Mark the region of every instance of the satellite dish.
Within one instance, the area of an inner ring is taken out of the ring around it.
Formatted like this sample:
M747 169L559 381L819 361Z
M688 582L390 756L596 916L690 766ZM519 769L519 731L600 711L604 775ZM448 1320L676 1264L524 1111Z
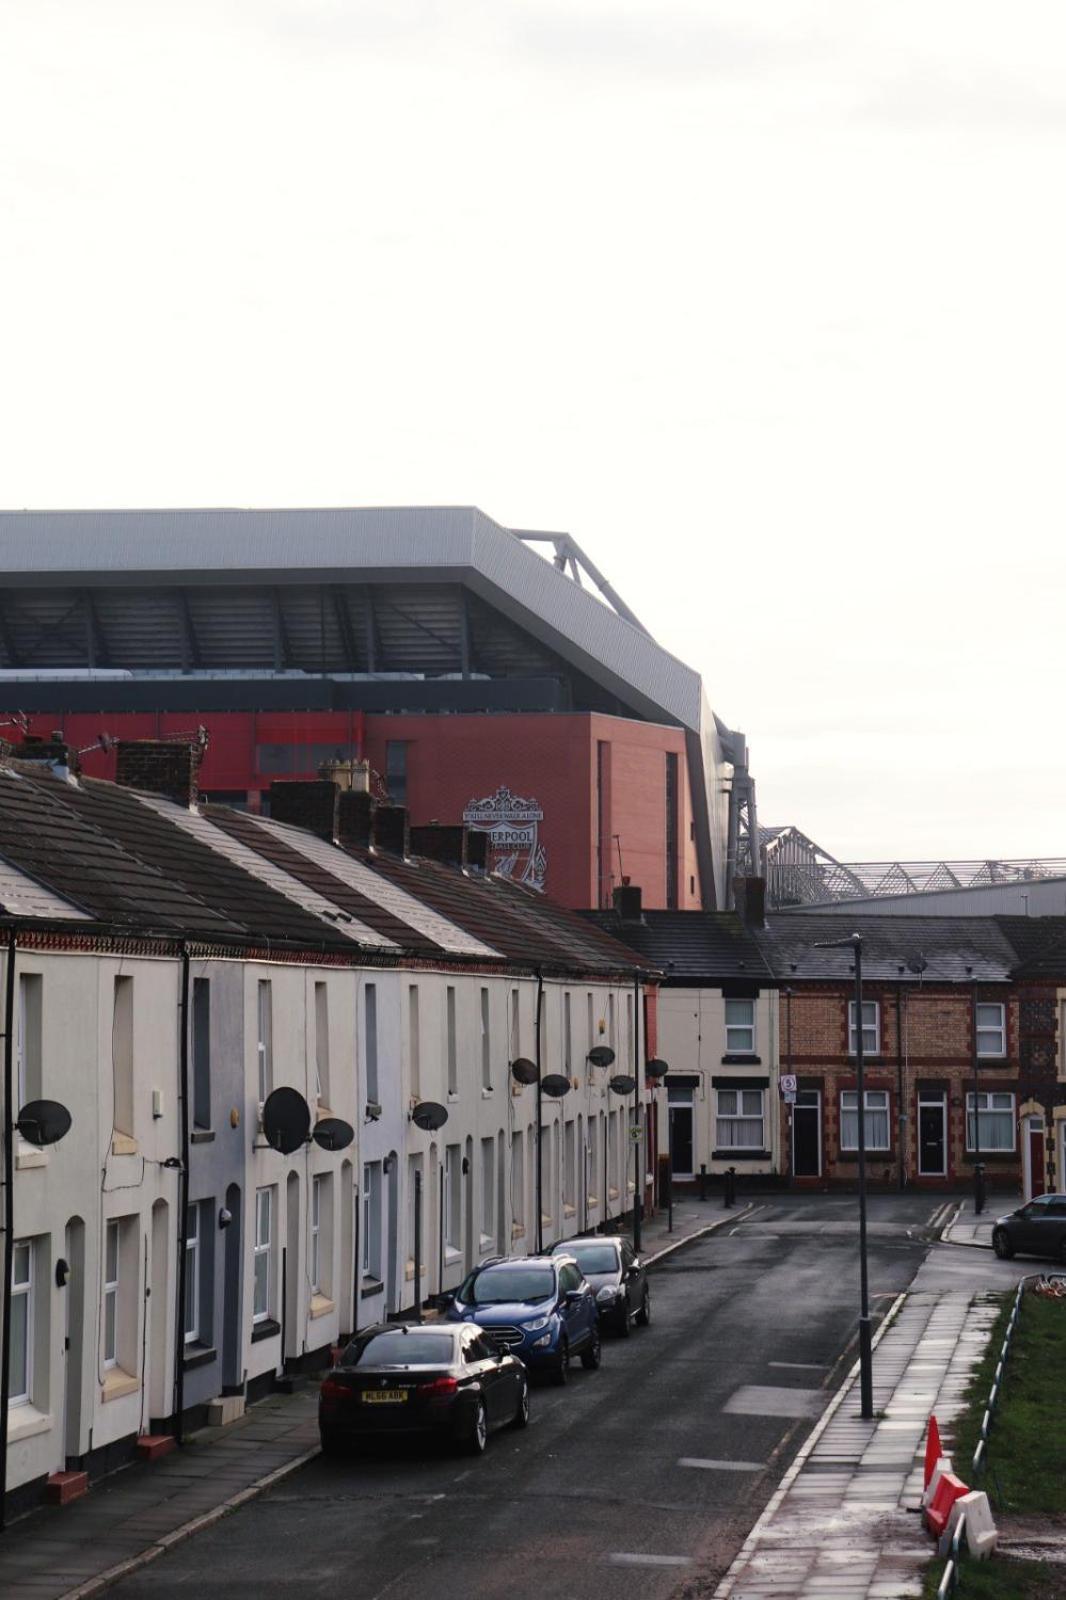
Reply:
M535 1063L530 1059L520 1057L511 1063L511 1071L512 1075L518 1083L526 1085L536 1082L538 1075L538 1069Z
M615 1057L614 1050L607 1046L597 1046L589 1051L587 1059L596 1067L604 1068L613 1064Z
M562 1074L553 1073L544 1076L541 1081L541 1089L543 1093L555 1098L560 1098L569 1092L571 1087L570 1080Z
M20 1110L16 1125L23 1139L39 1148L56 1143L70 1130L72 1123L71 1114L63 1104L48 1100L37 1100L29 1103Z
M609 1085L612 1091L620 1095L628 1095L636 1089L636 1081L634 1077L623 1074L619 1074L612 1077Z
M646 1077L656 1079L663 1077L668 1072L669 1068L668 1063L660 1058L651 1058L645 1064L644 1070Z
M435 1131L441 1127L447 1122L449 1113L446 1107L440 1103L429 1101L422 1101L411 1111L411 1118L417 1127L425 1131Z
M910 960L907 964L910 971L920 977L928 967L928 962L920 950Z
M286 1155L291 1154L307 1142L311 1126L311 1115L307 1102L298 1091L290 1087L281 1087L271 1092L264 1103L262 1114L263 1132L270 1146L280 1153Z
M327 1117L319 1120L312 1131L312 1137L319 1146L328 1151L342 1150L354 1141L354 1130L350 1124L340 1118Z

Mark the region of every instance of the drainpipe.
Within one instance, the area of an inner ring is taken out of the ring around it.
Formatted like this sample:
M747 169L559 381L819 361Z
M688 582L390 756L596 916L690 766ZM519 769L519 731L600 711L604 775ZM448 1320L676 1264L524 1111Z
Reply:
M640 1038L641 1018L639 977L634 976L634 1028L633 1041L634 1107L634 1125L638 1134L643 1135L641 1112L641 1092L644 1075L640 1063ZM639 1255L642 1243L641 1230L643 1203L643 1182L646 1163L641 1138L634 1136L634 1180L633 1241L634 1254ZM644 1047L644 1060L647 1061L647 1040L645 1032Z
M189 1094L189 1018L190 962L187 945L183 942L181 946L179 1065L180 1129L181 1150L178 1189L178 1221L177 1300L175 1320L175 1369L174 1386L175 1436L179 1445L184 1445L184 1309L186 1293L186 1279L188 1228L189 1159L190 1151L188 1098Z
M902 984L897 981L896 998L897 1057L897 1114L898 1136L898 1184L900 1191L905 1190L907 1182L906 1169L905 1139L907 1118L904 1103L903 1035L902 1028Z
M5 1504L6 1500L10 1377L11 1302L14 1236L13 1197L15 1118L14 1095L14 1031L16 934L13 926L8 933L5 991L3 1071L3 1180L5 1200L3 1264L3 1301L0 1322L0 1531L6 1527Z
M537 1070L536 1091L536 1104L537 1126L536 1149L537 1166L535 1185L536 1207L536 1249L538 1254L543 1252L542 1159L542 1015L543 981L542 973L539 967L536 971L537 987L535 1022L535 1062Z

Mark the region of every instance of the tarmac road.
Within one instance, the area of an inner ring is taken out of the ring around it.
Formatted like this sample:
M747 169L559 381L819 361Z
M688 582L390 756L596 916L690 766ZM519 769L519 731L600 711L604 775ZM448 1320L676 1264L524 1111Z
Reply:
M353 1600L533 1600L661 1600L674 1595L710 1595L841 1374L835 1368L855 1330L858 1294L857 1205L853 1197L774 1195L744 1223L686 1246L652 1270L653 1326L605 1344L601 1371L576 1370L568 1389L535 1388L532 1427L525 1433L498 1432L479 1461L405 1448L337 1465L318 1459L284 1483L115 1587L118 1600L166 1600L205 1595L217 1600L291 1596ZM870 1201L870 1286L875 1311L885 1311L922 1265L927 1247L917 1235L939 1205L933 1195L877 1196Z

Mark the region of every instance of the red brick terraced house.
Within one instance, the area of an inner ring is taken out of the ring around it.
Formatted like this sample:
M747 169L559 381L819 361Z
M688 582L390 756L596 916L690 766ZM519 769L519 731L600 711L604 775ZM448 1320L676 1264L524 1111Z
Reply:
M780 1073L797 1079L795 1103L781 1102L781 1147L788 1157L784 1174L801 1187L853 1186L857 1179L858 1114L853 959L851 949L820 947L856 932L862 936L864 983L862 1027L865 1059L865 1115L869 1181L874 1187L948 1189L969 1185L977 1159L983 1162L989 1189L1016 1190L1023 1185L1023 1154L1018 1121L1029 1105L1036 1036L1047 1050L1046 996L1012 980L1019 959L998 919L857 915L846 920L792 912L771 915L758 938L779 986Z
M1016 952L1014 974L1018 1013L1021 1095L1018 1109L1023 1191L1027 1198L1042 1192L1061 1191L1066 1183L1066 954L1066 916L1002 917L994 919Z

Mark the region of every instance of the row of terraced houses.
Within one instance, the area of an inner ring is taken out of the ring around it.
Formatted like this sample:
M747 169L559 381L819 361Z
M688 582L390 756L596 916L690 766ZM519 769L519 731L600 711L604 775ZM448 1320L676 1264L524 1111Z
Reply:
M815 915L762 913L758 882L742 883L735 914L643 909L638 888L620 885L613 910L574 913L485 869L485 836L433 825L412 829L402 808L372 800L353 769L273 786L269 818L198 801L195 742L133 741L118 748L118 784L80 777L62 745L27 744L0 760L0 891L3 973L7 1149L6 1488L14 1503L38 1496L67 1472L97 1474L204 1417L227 1418L293 1372L325 1363L332 1346L368 1321L410 1313L417 1300L454 1288L477 1262L606 1226L663 1198L662 1183L713 1187L729 1169L753 1183L850 1184L857 1168L856 1031L861 1025L868 1063L864 1114L873 1181L947 1188L966 1182L978 1157L995 1185L1041 1189L1064 1169L1066 936L1058 919L859 918L867 979L862 1018L851 1007L850 951L820 948L837 926ZM72 1127L57 1143L40 1143L43 1113L22 1114L44 1100L65 1105ZM281 1089L286 1140L270 1122Z

